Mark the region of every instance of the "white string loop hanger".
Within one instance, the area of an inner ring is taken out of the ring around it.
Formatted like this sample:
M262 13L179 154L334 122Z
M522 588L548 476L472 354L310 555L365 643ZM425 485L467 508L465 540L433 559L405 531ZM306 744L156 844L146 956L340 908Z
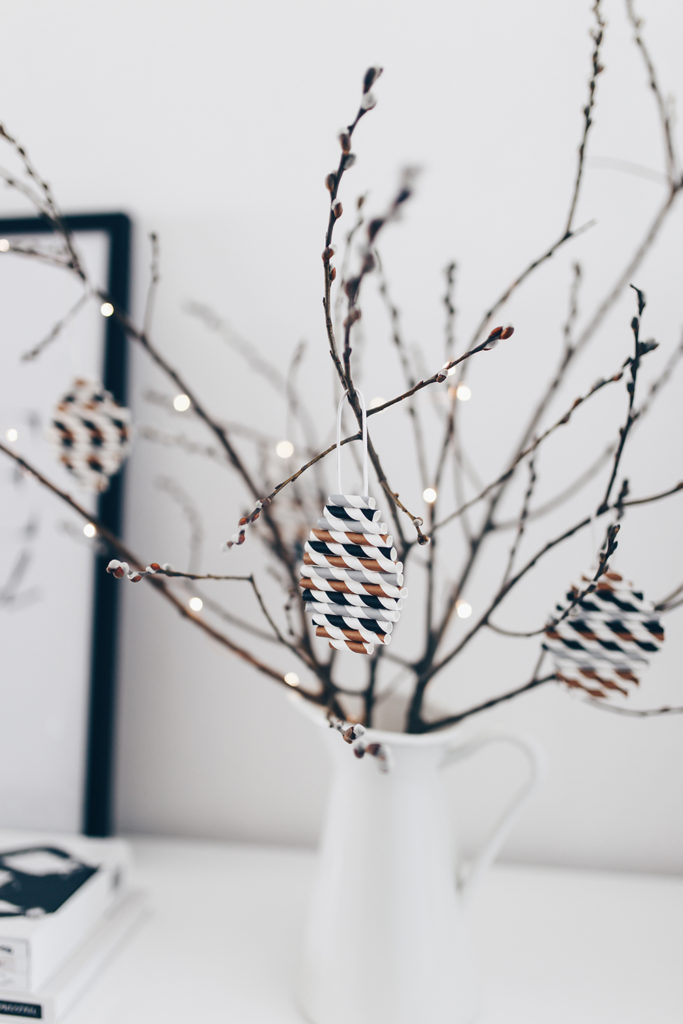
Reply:
M355 393L361 406L362 414L363 473L362 489L361 494L367 497L369 484L368 459L367 410L363 393L356 389ZM342 486L341 463L341 428L343 411L345 399L349 396L349 391L344 391L338 403L337 416L337 434L336 438L337 460L337 487L339 495L345 493Z

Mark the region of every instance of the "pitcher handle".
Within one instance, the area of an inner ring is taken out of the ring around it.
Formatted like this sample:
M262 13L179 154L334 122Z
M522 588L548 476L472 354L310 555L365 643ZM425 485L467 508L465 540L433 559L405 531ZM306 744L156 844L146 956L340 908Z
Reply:
M459 870L457 877L457 884L464 900L468 900L482 877L491 865L508 835L521 810L537 787L542 777L545 767L544 751L534 738L521 734L498 731L489 731L447 750L441 765L443 767L469 756L483 747L493 743L505 743L514 746L526 756L529 767L529 776L499 817L481 850L469 865L466 871Z

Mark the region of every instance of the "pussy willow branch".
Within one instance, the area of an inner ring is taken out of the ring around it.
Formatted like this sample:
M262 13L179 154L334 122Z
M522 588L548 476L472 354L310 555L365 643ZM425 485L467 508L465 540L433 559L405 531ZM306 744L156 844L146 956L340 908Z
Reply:
M39 527L38 521L31 516L21 530L22 538L22 544L8 575L5 581L0 588L0 604L5 605L13 604L16 608L19 602L25 603L26 597L26 591L22 596L20 589L28 571L34 559L34 543ZM29 596L33 591L28 591Z
M114 314L125 329L127 334L139 344L148 355L189 399L195 414L214 435L225 452L230 463L248 487L254 497L259 496L256 485L224 428L208 412L193 390L152 343L147 334L135 326L127 315L114 305ZM264 519L272 539L272 551L279 559L288 575L293 586L298 582L294 567L277 521L264 510ZM331 685L316 655L309 635L305 628L304 610L302 605L300 611L302 623L302 641L305 652L311 663L321 670L319 678L327 689ZM102 298L108 297L102 292Z
M205 303L193 301L185 305L185 311L198 320L210 331L220 337L227 347L238 355L255 375L261 379L281 398L285 398L287 413L291 415L298 424L306 443L310 445L315 433L315 426L308 414L305 404L300 401L294 389L288 385L288 378L249 341L241 336L234 328L211 307ZM301 352L301 344L296 350Z
M518 463L518 457L523 448L521 444L507 471L503 474L504 478L497 488L489 488L490 494L479 531L471 539L463 567L458 578L452 586L440 621L427 636L423 656L415 665L420 677L411 706L410 717L413 722L419 721L420 708L428 682L434 673L424 674L433 663L438 649L444 637L457 606L458 601L473 571L486 539L495 529L494 522L495 512ZM523 436L523 441L528 440L530 429L540 417L544 401L549 401L550 392L548 391L533 414Z
M412 371L401 329L399 310L394 303L390 293L389 286L379 254L376 254L378 282L378 291L383 301L389 318L391 330L391 339L397 354L406 387L411 389L416 383ZM423 488L429 483L427 456L424 431L419 408L416 403L408 403L406 410L410 417L414 436L418 467Z
M573 496L588 483L596 477L599 472L607 463L614 452L616 445L613 443L606 446L599 456L584 470L558 491L551 497L530 511L527 518L528 522L536 521L560 507L569 498ZM495 528L499 531L517 528L517 517L495 520Z
M232 466L242 478L254 497L258 496L256 486L224 429L208 413L193 391L153 344L145 331L136 327L124 311L112 302L115 316L129 336L139 344L159 367L193 403L196 414L214 434L225 451ZM12 147L19 157L29 178L37 184L44 199L45 208L38 210L48 218L63 241L70 258L69 269L89 288L88 277L76 251L70 232L53 197L49 184L40 177L30 161L24 148L0 124L0 136ZM276 522L265 513L264 519L272 536L272 549L296 585L296 576ZM317 661L310 639L306 632L304 642L313 661ZM111 302L111 297L103 292L95 292L100 298ZM301 608L302 624L305 617Z
M49 212L43 203L39 194L23 181L15 174L4 167L0 167L0 180L4 181L7 186L23 195L30 203L38 215L48 220L50 219ZM70 257L66 256L59 262L63 265L70 265Z
M421 721L415 731L425 733L434 731L458 724L467 718L513 699L538 687L548 682L554 681L556 677L554 673L539 677L538 673L541 667L545 652L541 652L532 674L532 678L526 683L505 693L482 702L456 714L446 716L427 722Z
M428 679L432 678L462 650L489 619L493 612L513 588L546 554L590 524L596 518L592 515L585 517L543 545L498 591L480 618L452 651L431 667L428 674ZM630 506L656 502L683 490L683 481L677 486L643 499L630 499L613 505L596 515L603 515L610 511L619 511Z
M662 716L668 714L676 714L683 713L683 707L679 706L663 706L658 708L646 709L637 709L622 707L598 700L590 698L582 701L582 703L605 712L624 716L637 717L643 717Z
M591 58L591 73L588 85L588 99L584 109L584 125L581 139L579 143L577 168L572 189L567 220L563 232L539 257L531 261L486 311L474 332L473 339L480 337L491 321L512 295L537 268L547 261L569 240L577 237L595 223L591 221L576 229L572 227L584 175L586 150L589 132L593 122L592 113L595 101L597 77L603 71L599 61L599 51L603 41L605 25L601 18L600 0L596 0L593 10L597 26L593 36L595 46Z
M170 434L159 431L156 427L146 426L137 428L136 435L143 433L147 439L171 446L177 445L189 453L201 454L227 463L225 452L196 442L186 435ZM242 422L217 418L217 422L228 434L251 441L255 446L270 451L274 451L278 438L273 434L269 434ZM173 407L173 400L169 394L147 388L142 395L143 399L170 414L177 420L177 412ZM190 406L181 416L191 422L193 411Z
M633 415L637 375L640 365L641 351L643 347L639 341L640 321L645 304L644 294L632 285L637 294L638 314L633 318L631 325L634 337L634 355L630 362L630 378L627 383L628 403L626 421L620 432L612 468L603 499L597 511L605 510L608 505L628 436L634 421Z
M40 176L29 157L25 148L6 129L4 125L0 123L0 138L4 139L19 157L27 177L34 183L42 197L42 202L37 206L38 212L52 222L63 240L69 257L69 267L85 284L86 275L75 247L70 233L66 227L61 213L54 199L49 183Z
M87 288L79 297L76 301L67 311L53 326L46 336L30 350L25 353L21 357L23 361L29 361L35 358L47 347L62 334L64 330L84 307L92 297L92 292ZM12 250L15 254L18 250L14 248Z
M185 519L190 532L189 541L188 564L193 570L200 562L204 536L204 529L199 511L190 494L173 478L166 476L158 476L155 481L156 488L165 493L174 501L181 511Z
M505 583L499 590L488 609L464 638L451 652L435 663L436 654L454 612L458 598L470 576L485 539L493 530L493 516L511 473L489 499L479 534L473 540L461 574L453 587L441 622L428 638L423 658L418 664L419 678L409 710L409 720L413 729L420 721L422 704L429 681L464 648L482 627L488 624L490 616L508 591L522 578L519 572ZM596 514L603 514L607 509L612 485L618 468L620 455L630 428L636 377L640 358L649 348L640 344L638 339L639 319L635 317L632 326L635 337L635 355L628 363L631 373L630 402L629 406L628 429L624 428L618 446L619 454L616 458L605 499ZM553 547L559 540L542 550L522 571L523 575L549 550ZM644 301L641 293L636 289L638 297L638 318L642 312ZM623 492L619 500L619 510L623 510ZM581 527L577 527L560 540L566 539ZM576 345L572 351L576 353Z
M683 490L683 480L663 491L641 498L624 500L623 504L624 508L653 503L677 493Z
M634 32L634 39L639 50L646 68L650 88L653 93L658 110L660 124L662 129L668 180L671 187L675 186L676 180L680 175L675 153L670 113L660 89L652 60L641 31L643 21L636 15L633 4L633 0L625 0L627 15Z
M351 325L350 315L353 298L347 281L346 286L349 303L343 365L338 352L332 315L331 287L337 273L332 263L334 252L332 244L335 224L344 211L338 196L339 186L344 173L355 161L355 156L351 151L351 143L354 130L362 116L374 106L375 101L370 90L381 73L381 68L369 68L364 77L362 101L354 120L340 135L341 154L337 170L327 175L326 186L330 194L330 208L323 252L324 284L323 306L330 354L339 379L349 396L349 401L360 428L362 424L362 414L350 373L350 356L349 333ZM400 547L405 547L405 538L397 510L401 511L410 518L416 530L419 544L427 541L420 529L421 519L410 512L390 485L381 461L372 441L368 437L368 453L380 485L389 499L389 507ZM372 221L368 226L368 238L370 243L374 242L377 233ZM403 202L400 191L394 206ZM356 292L360 286L359 280Z
M528 445L516 454L515 459L500 476L491 482L480 492L433 526L432 533L441 529L468 509L476 504L509 479L516 468L526 457L537 451L540 446L559 428L568 424L576 411L605 387L622 380L625 369L631 365L632 357L628 357L617 372L610 376L599 379L588 391L574 399L570 407L552 424ZM609 452L614 450L615 446L610 446ZM496 524L496 528L500 528L502 524Z
M305 341L300 341L293 354L287 371L285 391L287 410L287 432L289 433L289 418L298 421L305 447L306 454L313 455L316 449L317 431L315 423L309 413L305 402L301 401L297 386L297 377L303 363L303 358L307 347ZM318 492L319 503L323 503L325 496L325 486L324 479L320 472L320 467L316 464L314 476Z
M337 193L341 176L353 160L348 159L352 156L350 149L350 143L351 135L359 119L372 104L368 101L364 101L364 106L362 106L354 122L345 133L342 133L342 156L337 174L334 180L330 185L331 201L331 205L330 220L328 224L328 234L326 238L327 243L326 248L331 248L332 232L334 225L341 214L340 209L340 205L337 201ZM568 228L571 226L579 192L583 170L584 157L583 150L585 147L585 143L590 125L593 102L594 86L594 80L592 80L592 85L589 91L589 104L585 116L584 136L581 148L573 198L570 204L570 212L568 220ZM640 247L636 252L634 259L641 258L643 253L652 242L664 219L671 207L675 195L681 187L681 182L676 182L671 184L671 193L664 209L659 212L649 231ZM578 232L566 234L560 239L538 260L529 266L506 293L505 298L511 294L511 290L519 286L525 278L530 273L546 259L549 259L557 249L562 244L570 237L574 237ZM484 516L482 529L479 535L475 540L475 550L473 553L475 557L477 553L476 548L487 533L498 526L494 519L492 513ZM331 259L333 254L329 253L327 257L326 274L326 291L327 301L325 309L326 317L329 318L330 309L329 302L329 287L334 277L333 271L334 269L331 265ZM598 309L594 317L592 322L588 324L582 336L583 339L589 337L596 328L599 322L600 316L604 315L605 304L603 303ZM322 452L303 467L300 472L295 473L286 481L282 485L278 485L274 494L279 492L283 485L293 481L307 468L311 465L317 464L318 460L324 456ZM323 702L329 699L331 693L333 693L333 688L328 676L328 688L319 699ZM401 398L392 401L377 409L371 411L371 415L381 411ZM351 374L350 353L349 351L348 374L349 379L348 383L352 385ZM368 84L368 78L364 84L364 97L373 83ZM419 388L419 386L407 393L402 397L410 398ZM493 509L495 512L495 504L501 495L497 494L493 496ZM663 492L662 495L675 493L679 488L671 488L668 492ZM596 3L594 10L599 17L599 3ZM475 339L478 339L483 334L483 330L475 334ZM633 271L630 268L627 274L627 279L632 276ZM376 71L372 70L371 78L374 80L376 76ZM184 385L180 384L183 391L188 394L187 388ZM288 558L290 554L284 547L283 552ZM595 69L596 60L594 56L594 78L597 73ZM320 679L320 673L324 667L318 666L318 673ZM632 502L623 502L621 507L625 507ZM221 427L218 429L223 429L227 439L230 434ZM525 441L519 448L529 447ZM635 499L634 504L640 503L643 499ZM631 409L632 416L635 420L636 413ZM273 538L273 544L277 546L277 538ZM351 386L348 390L354 395L353 387ZM253 497L257 497L257 492L252 490ZM333 338L332 350L336 351ZM431 654L435 655L436 651L436 646ZM421 386L426 386L427 382L422 382ZM327 451L333 450L334 446L331 446ZM344 442L348 442L352 438L347 438ZM88 516L88 520L92 520L92 516ZM161 581L158 581L155 585L160 585ZM353 436L357 438L360 432ZM491 316L493 311L496 307L492 307ZM652 500L657 500L654 495ZM237 467L233 463L233 469ZM470 352L465 355L474 354ZM336 359L340 360L338 354ZM439 378L435 376L434 381ZM334 213L334 219L331 218ZM343 139L346 134L347 138ZM642 249L644 244L645 250Z
M345 236L342 260L340 267L340 281L341 287L337 289L337 293L334 305L334 322L341 327L343 305L345 296L344 286L348 278L352 255L354 238L359 233L365 222L363 210L367 196L363 193L356 201L356 219Z
M596 0L592 9L595 18L596 26L592 34L594 48L591 56L592 64L592 71L589 83L589 93L587 102L584 108L584 128L578 151L578 166L575 181L575 185L570 204L565 230L569 232L572 225L578 201L581 183L583 178L583 166L588 135L592 124L592 115L595 104L595 96L598 76L602 73L603 69L600 60L600 51L604 36L605 23L602 17L600 8L601 4L600 0Z
M176 371L153 345L144 329L137 329L125 312L112 303L115 315L128 335L140 344L150 357L191 401L196 414L217 437L229 460L255 496L258 491L224 429L209 415L202 404ZM69 230L54 201L48 184L42 181L34 170L21 146L0 125L0 135L14 147L24 162L30 176L39 182L45 196L49 219L63 240L71 259L70 268L88 287L88 278L74 247ZM296 575L276 522L266 514L264 518L272 536L272 550L282 563L295 586ZM302 641L310 662L320 669L318 675L325 691L329 690L331 683L328 672L319 665L310 638L304 628L302 635ZM194 619L168 592L161 584L160 592L174 601L185 616ZM241 650L225 637L226 646L232 645L236 652ZM111 297L99 291L99 298L111 301ZM303 608L301 608L302 627L305 623ZM206 624L200 621L201 628L209 629ZM277 672L267 669L277 679ZM259 664L258 659L252 659L255 665ZM216 638L222 635L214 631Z
M650 250L675 203L683 187L683 180L679 180L671 188L636 247L632 255L606 295L600 302L576 339L575 351L580 352L592 338L617 300L634 277L644 258Z
M531 511L528 517L530 521L541 517L561 505L564 500L593 479L599 470L613 457L616 450L616 443L610 443L590 466L552 497ZM683 334L678 344L657 377L648 385L646 397L634 412L632 429L636 428L638 423L648 412L655 397L664 386L672 382L674 371L683 357ZM517 518L496 521L496 529L508 529L517 526ZM607 382L615 382L622 378L609 378Z
M143 318L143 332L148 335L151 329L155 298L157 292L160 279L160 259L159 242L157 234L152 232L149 236L150 246L150 273Z
M534 554L521 569L502 586L474 625L452 650L438 661L433 658L429 666L421 665L417 684L413 693L408 713L408 731L419 731L422 726L421 708L428 683L437 674L466 647L476 634L487 624L494 611L513 588L546 554L593 522L594 516L587 516L549 541ZM678 486L651 496L646 499L624 500L610 507L621 513L629 505L655 502L683 490L683 482Z
M202 456L225 465L226 461L224 453L216 448L194 441L182 434L169 434L158 430L154 427L141 426L136 429L136 438L168 447L176 448L189 454Z
M127 333L141 344L152 358L193 402L195 412L216 435L233 465L249 484L249 478L224 430L209 417L201 404L177 373L152 345L145 331L136 329L126 315L114 305L114 314L121 321ZM69 268L88 286L87 275L79 260L68 229L54 202L48 185L40 180L28 160L22 147L0 125L0 136L5 138L16 150L22 158L30 176L39 181L44 192L49 212L49 218L63 239L72 261ZM281 674L235 644L230 639L190 613L180 601L159 581L156 585L160 593L175 605L184 617L189 618L220 642L262 671L281 681ZM97 526L101 537L118 553L130 554L122 543L99 523L81 509L69 496L53 485L36 470L23 460L16 456L17 461L37 479ZM294 580L295 575L275 523L267 519L273 536L273 547ZM308 635L304 631L303 640L305 655L299 655L309 666L318 664ZM328 691L332 683L321 673L324 693ZM1 445L4 453L15 456L10 450ZM153 272L150 290L156 285ZM99 298L108 298L103 293ZM307 690L305 696L311 697Z
M454 301L457 266L456 261L452 261L443 269L446 282L443 302L445 309L445 329L444 334L445 340L444 355L446 360L453 358L455 353L456 339L455 326L457 313Z
M659 601L655 606L655 610L665 610L670 604L676 598L683 593L683 582L670 593Z
M270 629L261 628L225 608L221 602L202 590L201 597L204 607L216 618L238 628L241 634L248 634L270 644L279 644L279 640ZM194 595L198 591L192 591ZM302 657L300 660L305 661Z
M347 298L347 314L343 323L344 334L343 349L343 369L341 373L335 363L342 386L345 390L359 426L362 427L362 413L351 370L351 334L361 315L359 301L364 278L375 269L376 259L374 252L378 236L387 225L396 219L402 206L412 196L412 173L405 172L398 191L385 214L370 220L367 225L365 243L361 250L361 267L357 275L348 279L344 285ZM398 511L409 517L416 531L419 544L426 543L427 539L421 531L422 519L407 508L389 482L386 472L370 436L368 434L368 454L378 480L389 501L389 508L401 554L407 545ZM333 205L333 211L340 209L340 205Z
M508 580L511 574L519 546L524 535L529 514L530 503L537 481L537 477L534 459L532 455L527 464L529 476L528 484L524 494L515 534L509 553L507 562L502 578L504 583Z
M490 323L512 296L531 275L550 259L565 245L572 239L575 239L594 226L595 221L589 221L581 226L566 233L554 240L542 254L531 261L504 290L485 312L478 323L472 336L471 344L484 333Z
M327 175L326 186L330 195L330 205L322 259L323 259L325 288L323 302L328 343L331 357L339 378L343 380L343 369L338 352L332 316L331 287L336 275L336 270L332 262L334 250L332 245L335 225L343 211L341 204L338 200L339 186L344 174L356 161L351 149L353 135L357 125L362 118L374 104L368 106L366 99L374 82L381 73L381 68L372 68L367 71L363 86L363 99L354 119L339 136L341 151L337 170Z
M448 367L459 365L466 360L490 346L492 341L496 341L502 332L511 328L496 328L487 339L477 346L456 359L450 361L439 371L426 380L421 380L414 387L378 406L368 410L368 419L409 398L418 391L435 383L441 383L446 379ZM264 505L269 505L284 488L298 479L312 466L335 450L336 442L320 452L275 486L265 498L261 499ZM359 431L342 439L340 443L344 445L361 438Z
M576 588L571 598L558 614L545 621L543 625L536 629L526 631L505 629L487 620L486 626L495 632L509 637L528 638L542 634L548 629L552 629L567 618L576 606L587 596L595 590L597 583L607 570L609 566L609 561L617 546L616 537L620 527L617 523L609 525L598 558L598 565L592 577L586 580L585 586ZM623 497L617 504L617 511L620 516L623 512Z
M485 339L458 357L450 360L443 365L440 370L425 379L421 379L415 385L404 392L388 400L368 411L368 417L378 414L398 403L411 397L423 389L437 383L443 383L447 378L449 369L457 367L473 356L485 350L492 348L494 343L498 342L501 338L506 339L512 335L513 327L495 327Z
M0 441L0 451L28 473L44 487L72 509L86 522L93 523L101 540L105 541L110 548L131 564L140 564L140 561L132 551L102 523L68 494L43 475L40 471L17 453ZM255 656L252 652L238 645L226 635L218 631L203 619L194 614L164 583L163 579L151 578L150 582L164 598L172 604L181 615L234 654L261 672L285 686L284 673L274 668ZM299 692L307 699L317 703L323 702L320 694L300 688Z
M495 513L519 462L519 455L535 432L542 416L557 386L552 380L531 416L516 450L509 463L510 472L505 472L498 488L490 496L479 532L469 538L468 554L457 581L452 588L445 612L438 629L428 640L423 662L430 660L444 636L451 619L459 595L473 570L486 538L495 528ZM582 233L591 223L574 230L572 226L577 201L584 173L584 159L588 134L592 121L591 114L595 93L595 82L601 70L593 52L591 77L589 81L589 99L585 116L583 133L579 148L579 158L570 203L568 219L564 231L539 257L531 261L484 314L474 333L475 339L481 335L493 317L532 273L555 254L566 242ZM558 373L560 375L580 348L578 344L564 352ZM594 7L601 44L603 31L598 1ZM584 345L592 335L592 330L583 339ZM461 515L465 506L461 505Z

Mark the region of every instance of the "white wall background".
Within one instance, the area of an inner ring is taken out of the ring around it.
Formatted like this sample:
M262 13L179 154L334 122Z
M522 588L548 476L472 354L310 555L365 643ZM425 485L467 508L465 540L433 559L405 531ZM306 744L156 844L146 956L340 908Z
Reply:
M185 3L123 0L104 6L73 0L19 4L0 4L4 43L0 74L2 119L22 139L67 210L124 209L136 221L136 308L142 311L147 275L146 231L160 233L162 275L153 336L220 415L284 435L286 414L235 358L182 310L187 299L209 301L249 342L284 368L301 338L310 343L305 380L325 437L332 422L331 383L321 310L321 249L327 210L322 178L337 163L336 129L354 114L364 67L380 62L379 107L360 124L354 148L360 159L343 184L347 224L355 195L368 191L370 210L381 209L406 163L422 167L417 198L384 240L384 257L410 344L418 346L429 373L442 362L442 267L458 259L458 330L462 345L491 299L558 235L566 217L589 69L590 4L486 1L477 4L325 2ZM275 686L205 642L142 585L124 594L116 817L121 830L295 842L315 839L328 780L322 750ZM665 196L660 180L627 170L630 163L661 171L663 149L651 95L620 4L611 0L596 123L577 223L596 218L596 226L554 258L500 316L516 326L515 340L473 366L464 441L482 473L493 472L554 361L561 339L571 262L584 264L580 325L612 282ZM549 779L505 848L512 860L680 871L683 860L681 719L631 719L603 714L549 687L490 714L487 723L522 729L541 737L549 752ZM256 542L220 559L217 551L242 509L242 490L204 464L140 442L130 467L127 536L144 558L186 563L188 529L179 509L158 496L154 480L172 474L190 489L204 516L206 567L241 573L258 558ZM650 513L633 514L623 532L618 567L656 599L681 580L681 506L675 498ZM676 210L635 278L648 297L644 334L662 342L649 376L660 370L680 335L681 212ZM438 702L457 708L526 680L537 646L488 636L436 684ZM680 378L665 391L660 414L636 438L627 466L634 494L648 494L680 478ZM449 780L470 848L519 778L506 753L490 752ZM601 530L546 564L499 614L501 625L536 627L570 580L591 563ZM548 494L612 436L624 413L624 391L617 387L550 450L541 467ZM624 293L554 411L617 365L629 351L633 298ZM683 19L679 4L650 0L646 31L665 91L683 96L679 49ZM368 396L393 394L401 383L389 354L387 322L371 299L365 324L364 387ZM402 411L372 425L392 480L410 506L420 506L421 484L405 456ZM638 699L643 707L681 701L679 619L669 618L667 648L655 662ZM138 352L132 367L137 422L181 428L142 397L165 383ZM401 627L406 651L415 643L421 615L419 584L412 592ZM487 574L506 556L506 540L468 596L476 611L484 599ZM462 555L459 534L440 551L445 566ZM577 495L574 515L596 503L600 488ZM535 544L556 532L566 520L555 517L539 527ZM224 599L239 611L246 595L233 589ZM19 209L7 194L5 213Z

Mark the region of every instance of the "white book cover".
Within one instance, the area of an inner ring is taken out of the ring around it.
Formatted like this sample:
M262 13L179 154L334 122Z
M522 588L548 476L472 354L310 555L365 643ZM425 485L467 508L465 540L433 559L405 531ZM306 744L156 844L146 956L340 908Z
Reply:
M120 839L99 839L77 836L0 832L0 996L12 991L36 991L56 971L118 901L125 890L130 862L129 846Z
M36 1019L45 1024L56 1024L73 1006L95 977L144 917L146 905L143 894L137 891L129 891L101 918L98 926L94 928L84 942L49 980L37 992L0 992L0 1023Z

